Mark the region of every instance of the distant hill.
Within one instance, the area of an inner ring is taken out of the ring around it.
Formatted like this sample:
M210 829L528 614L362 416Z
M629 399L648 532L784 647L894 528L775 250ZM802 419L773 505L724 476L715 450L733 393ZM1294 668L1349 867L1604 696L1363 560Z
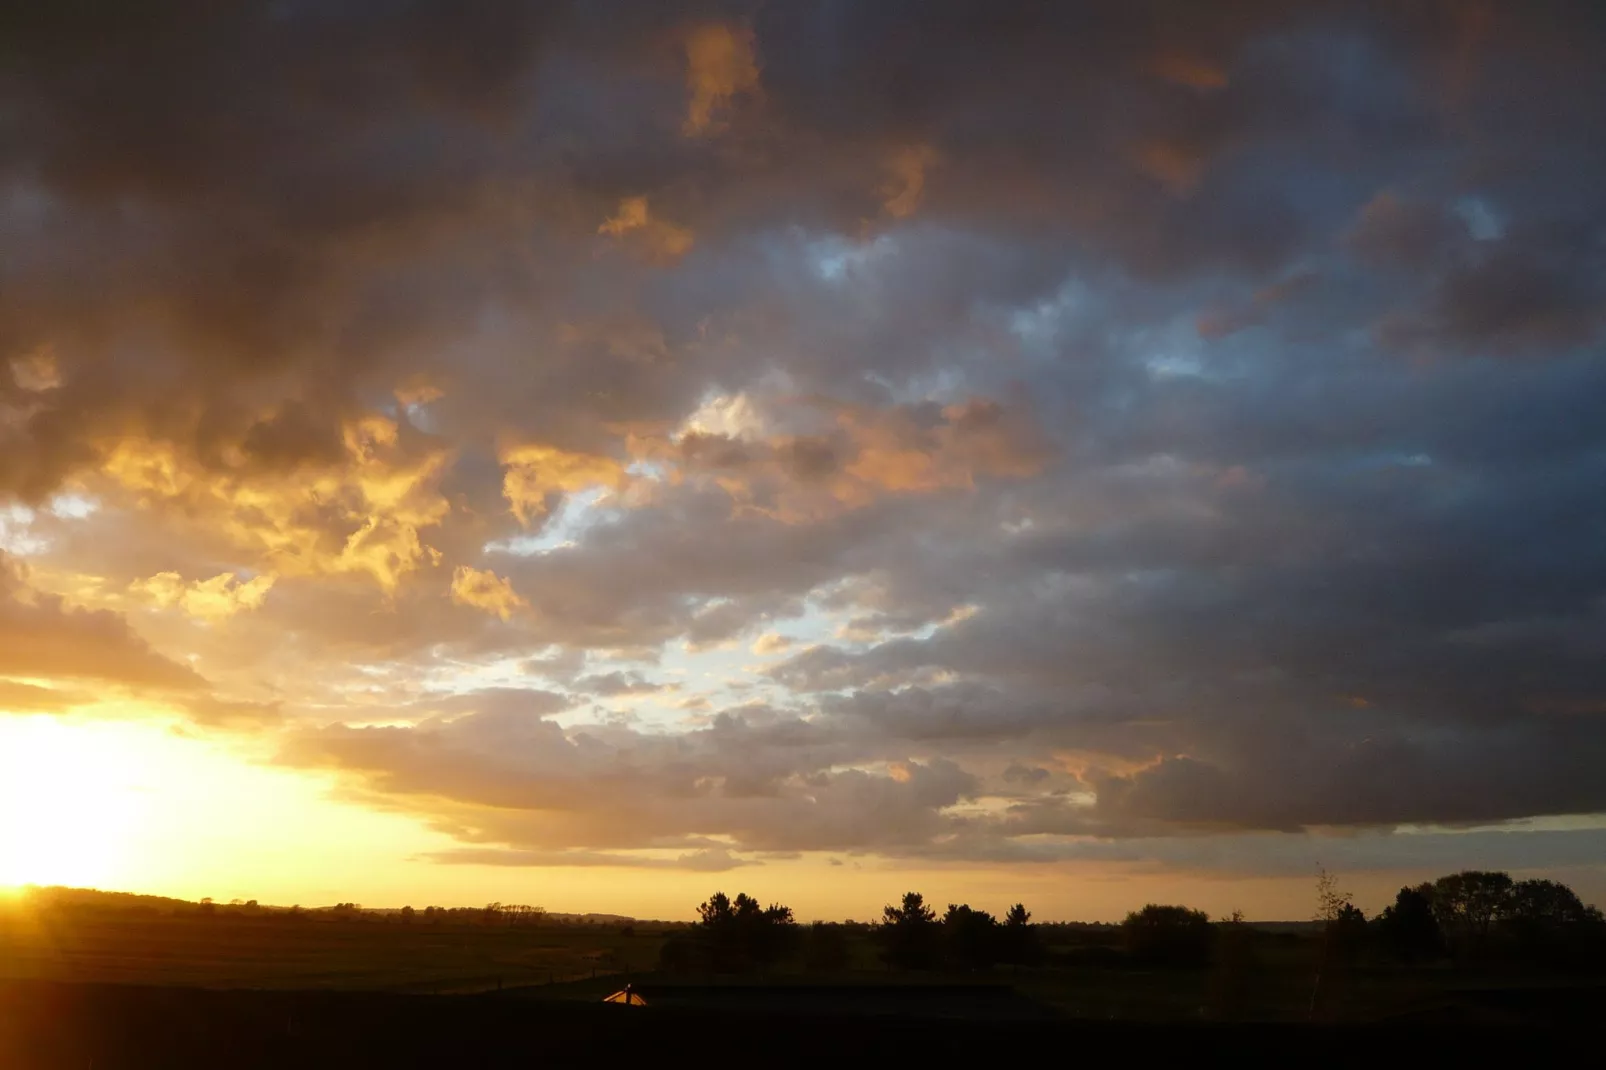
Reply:
M1309 933L1321 931L1322 923L1310 919L1310 921L1250 921L1246 922L1251 928L1261 931L1276 933Z
M111 909L141 909L173 912L199 909L200 904L174 898L150 895L59 886L40 886L28 885L21 889L23 898L36 905L54 905L88 907Z
M22 898L35 907L50 906L105 910L126 910L168 913L192 913L215 909L239 909L243 907L264 912L284 912L299 908L310 914L349 912L373 915L395 915L401 913L399 908L373 909L342 905L303 908L239 903L214 903L207 899L198 902L169 897L83 888L27 885L21 889ZM624 925L638 923L640 919L617 914L548 912L543 916L547 921L574 924ZM460 907L452 909L474 911L476 907ZM0 898L0 909L5 901Z

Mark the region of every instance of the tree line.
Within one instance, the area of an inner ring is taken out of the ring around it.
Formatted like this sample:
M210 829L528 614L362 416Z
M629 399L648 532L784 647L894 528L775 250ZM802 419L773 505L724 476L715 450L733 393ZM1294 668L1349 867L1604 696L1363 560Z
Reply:
M1324 871L1318 879L1314 934L1323 966L1336 967L1365 953L1409 965L1442 959L1461 965L1522 965L1553 969L1606 969L1606 918L1564 884L1550 880L1515 880L1503 872L1463 871L1399 890L1394 902L1369 919ZM744 893L732 898L719 891L698 907L698 922L664 943L660 963L669 972L762 973L787 960L800 961L806 970L838 971L851 965L850 936L867 937L884 967L900 970L982 971L998 966L1032 967L1047 964L1065 926L1033 924L1025 905L1017 903L1000 918L965 904L949 904L941 915L917 892L907 892L898 903L885 905L879 923L864 925L818 922L802 927L785 904L764 905ZM1240 966L1250 953L1253 927L1238 913L1214 922L1206 912L1184 906L1151 903L1129 913L1118 926L1082 926L1097 938L1115 940L1102 957L1080 956L1076 961L1156 967Z
M698 907L698 921L689 931L669 937L661 951L661 965L671 972L763 972L800 953L805 969L838 972L851 964L849 935L867 927L817 921L806 928L798 924L790 907L779 904L764 906L744 892L732 898L719 891ZM940 917L918 892L908 892L897 906L885 906L880 924L867 928L889 967L911 970L948 969L969 972L1004 964L1035 965L1042 960L1043 948L1029 911L1021 903L1011 907L1002 920L966 904L950 904Z

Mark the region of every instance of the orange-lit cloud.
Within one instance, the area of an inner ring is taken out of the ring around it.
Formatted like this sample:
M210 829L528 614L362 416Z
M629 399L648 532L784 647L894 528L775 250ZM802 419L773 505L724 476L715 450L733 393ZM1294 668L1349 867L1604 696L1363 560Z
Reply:
M941 489L974 487L977 477L1025 478L1041 470L1045 447L1035 434L1035 429L994 401L975 399L943 407L941 422L928 431L917 430L905 417L850 409L838 418L859 447L858 455L844 470L869 487L896 492L928 492Z
M0 713L58 712L95 702L94 697L84 692L56 687L48 687L0 678Z
M1205 169L1206 161L1203 155L1192 149L1168 141L1151 141L1139 147L1136 157L1137 165L1141 171L1159 182L1174 196L1183 196L1193 191Z
M721 114L738 95L756 92L759 87L759 68L755 53L755 38L749 29L718 23L701 25L690 32L685 43L686 60L687 108L682 130L689 137L704 136L724 128Z
M763 433L763 421L749 399L729 398L705 404L702 410L720 415L721 433L688 429L673 440L642 438L634 443L643 457L668 466L670 479L706 479L726 491L740 509L791 522L810 522L869 505L885 495L912 495L972 489L981 478L1020 479L1039 473L1048 455L1046 442L1028 415L983 398L917 412L906 408L880 409L810 402L801 407L806 413L830 419L826 428L811 434Z
M1166 52L1157 56L1146 65L1148 72L1167 81L1199 91L1213 91L1225 88L1229 80L1227 71L1220 65L1202 58L1178 52Z
M176 606L192 617L210 622L222 621L240 612L260 607L277 578L271 574L262 574L242 583L234 573L224 573L208 579L186 583L179 573L168 571L130 584L130 592L164 608Z
M282 574L367 573L385 590L394 590L402 577L436 556L419 536L421 531L441 523L451 509L436 487L451 457L443 448L406 449L400 444L398 424L378 415L351 421L343 430L340 462L286 472L251 471L243 463L224 469L203 466L167 442L131 437L114 442L106 452L101 472L147 504L172 503L243 550L251 551L261 565Z
M627 477L623 464L607 456L566 451L552 446L532 443L507 447L499 455L504 468L503 493L514 514L525 524L544 519L550 510L553 499L562 494L600 487L617 490L626 485Z
M622 200L616 213L604 221L598 228L598 233L633 242L646 258L657 263L670 263L677 260L692 248L696 239L690 230L653 217L650 212L647 197L629 197Z
M790 647L795 642L792 638L772 632L767 632L757 638L751 646L751 651L760 656L778 653Z
M481 609L507 622L518 609L528 606L528 601L516 593L509 581L490 570L480 570L465 565L455 568L451 586L452 602Z
M24 571L0 553L0 676L25 680L92 680L160 690L195 690L206 683L193 669L154 651L117 612L72 607L61 597L38 590L28 583Z
M882 189L884 198L883 208L893 219L903 219L913 215L919 206L925 189L927 171L936 161L936 153L930 146L918 145L898 149L889 156L886 167L890 177Z

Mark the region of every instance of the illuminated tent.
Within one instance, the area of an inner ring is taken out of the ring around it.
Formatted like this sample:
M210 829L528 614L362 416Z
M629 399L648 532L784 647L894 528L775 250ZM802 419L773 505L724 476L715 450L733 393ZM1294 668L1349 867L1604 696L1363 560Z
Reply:
M603 1002L636 1006L647 1006L647 1001L634 990L633 986L627 984L625 988L614 993L604 998Z

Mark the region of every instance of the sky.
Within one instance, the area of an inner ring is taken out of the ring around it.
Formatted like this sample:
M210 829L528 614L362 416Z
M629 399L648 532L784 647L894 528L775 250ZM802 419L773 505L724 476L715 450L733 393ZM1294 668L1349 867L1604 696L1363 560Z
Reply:
M945 0L513 3L156 0L12 5L0 16L0 884L55 883L290 904L533 904L680 919L716 888L791 903L802 918L869 918L907 889L996 911L1023 899L1039 918L1114 919L1150 900L1273 919L1310 916L1318 865L1374 912L1403 884L1468 867L1550 876L1606 901L1606 65L1606 8L1585 2L988 4Z

